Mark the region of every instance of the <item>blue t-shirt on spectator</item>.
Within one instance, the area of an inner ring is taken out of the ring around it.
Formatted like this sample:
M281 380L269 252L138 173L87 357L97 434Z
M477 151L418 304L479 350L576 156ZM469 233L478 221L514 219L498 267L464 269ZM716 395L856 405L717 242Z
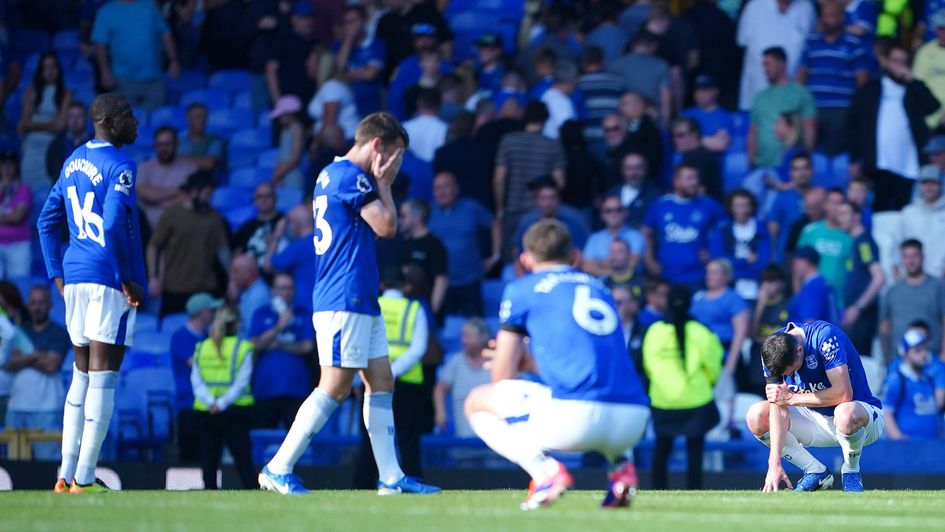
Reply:
M868 71L867 58L867 51L862 41L852 34L844 33L834 42L828 42L820 32L808 36L800 64L807 68L808 75L806 84L819 107L840 108L848 107L857 89L855 74Z
M884 404L887 409L894 412L897 424L902 432L911 439L939 437L941 427L935 394L936 388L942 388L936 381L929 365L917 372L902 360L887 376L884 388Z
M482 91L487 91L490 95L498 93L501 89L501 84L502 78L505 74L505 70L500 64L490 70L486 70L477 64L475 75L478 89Z
M295 307L291 323L277 335L275 343L269 350L255 350L252 390L255 399L264 399L282 397L288 397L300 399L308 396L311 387L307 356L288 352L279 348L279 344L288 344L296 342L313 340L314 334L309 318L309 311ZM249 332L249 337L256 337L273 327L278 321L279 317L269 304L257 310L253 316Z
M573 246L577 249L583 249L588 239L588 232L584 220L578 212L573 208L567 205L561 205L555 218L564 224L567 228L570 234ZM537 209L533 209L522 217L515 234L514 242L516 242L519 250L524 249L523 241L526 231L541 218Z
M739 313L748 309L747 303L733 289L726 289L720 296L709 300L705 291L700 291L695 294L691 303L690 312L692 317L707 327L718 336L720 341L724 344L730 342L734 334L732 318Z
M458 198L450 208L443 208L437 205L432 206L429 223L430 230L443 244L447 252L449 280L452 286L465 286L479 281L482 277L480 243L480 234L491 227L494 218L480 203L467 198Z
M663 197L652 206L646 216L644 226L653 231L656 247L656 256L663 269L662 276L671 282L686 283L698 283L704 279L705 268L700 257L700 252L708 249L710 232L724 215L722 209L717 202L706 196L684 199L672 194Z
M646 306L639 314L637 317L637 321L640 325L642 331L644 334L652 324L664 319L664 314L649 306Z
M346 70L358 70L372 66L383 67L386 54L386 47L381 39L372 38L352 47L346 66ZM350 81L349 85L354 96L358 113L362 117L374 112L380 111L382 103L381 98L382 84L380 79L381 73L379 72L374 81ZM336 54L341 47L337 43L334 48Z
M169 31L165 22L155 3L147 1L125 2L114 1L102 6L96 15L90 40L96 44L102 44L107 48L110 66L116 80L152 80L163 79L161 47L161 37Z
M722 130L726 130L731 136L734 131L734 120L732 114L724 109L719 107L711 111L706 111L698 107L692 107L683 111L683 115L696 121L699 125L703 136L711 136Z
M208 337L203 332L195 331L185 324L172 335L170 346L170 354L172 370L176 387L176 410L189 410L193 408L194 402L194 397L190 378L192 366L190 360L193 356L197 344Z
M817 320L821 320L833 323L837 323L838 313L837 299L832 289L821 275L817 274L804 282L799 290L792 299L788 307L789 321L800 324Z
M788 233L792 224L804 215L804 201L803 196L794 188L786 190L777 192L766 217L768 221L772 221L778 224L778 229L777 242L773 242L776 254L774 260L780 260L787 242Z
M314 236L314 232L303 237L289 241L285 248L274 254L271 258L271 267L278 272L289 273L295 280L295 295L292 305L306 310L311 314L313 301L311 296L314 286L316 272L313 257L312 243Z
M640 232L630 227L623 227L618 232L616 236L611 235L607 229L602 229L591 234L586 243L583 249L583 255L586 259L593 260L603 260L607 259L610 253L609 248L615 237L627 243L631 252L640 255L644 254L645 248L645 240Z

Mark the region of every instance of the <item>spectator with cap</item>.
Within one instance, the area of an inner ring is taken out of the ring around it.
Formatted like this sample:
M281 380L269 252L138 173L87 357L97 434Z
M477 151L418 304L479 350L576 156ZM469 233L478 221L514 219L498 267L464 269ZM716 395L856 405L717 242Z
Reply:
M93 138L93 133L89 125L88 114L84 103L73 100L69 104L66 110L65 121L65 129L54 138L50 143L45 154L46 173L54 183L59 177L60 172L65 161L72 153L77 148Z
M208 109L205 103L194 102L188 106L186 112L187 129L178 140L178 151L183 159L193 162L200 170L217 171L225 155L225 141L217 135L206 132Z
M624 83L624 90L638 93L647 99L657 108L659 117L665 124L671 119L672 103L670 69L666 61L656 55L659 45L659 41L656 35L644 29L638 32L633 38L630 45L630 52L611 63L607 70L620 77Z
M852 343L859 353L870 353L877 330L879 318L879 294L885 283L885 276L879 261L879 249L871 234L864 229L858 206L846 200L838 208L837 218L840 225L853 239L853 252L847 264L847 272L844 292L842 296L843 312L840 325L845 329Z
M580 61L581 74L577 84L577 89L583 96L587 114L584 118L584 135L594 152L602 154L605 149L602 121L608 116L619 112L619 101L623 90L621 78L605 70L605 58L601 48L594 46L586 46Z
M924 154L929 158L929 163L937 168L943 176L945 173L945 133L932 136L924 147Z
M702 133L698 122L691 118L683 117L677 119L672 123L671 130L672 139L678 162L696 167L699 171L700 181L705 190L705 194L721 203L725 201L721 170L718 156L705 147L702 142Z
M446 123L438 117L440 106L440 95L437 89L421 89L418 94L417 103L417 116L403 123L403 127L408 133L410 140L409 150L419 159L426 162L432 162L436 151L445 143L448 127Z
M256 210L256 215L238 228L233 238L232 245L233 250L238 253L249 253L255 258L260 268L264 267L267 253L273 241L273 232L284 216L276 208L276 194L275 187L269 182L258 184L253 193L253 205Z
M555 65L552 86L542 94L540 99L547 106L549 117L543 129L543 135L553 139L558 139L560 126L566 121L576 118L577 114L572 98L577 86L578 72L576 65L568 61L563 61Z
M471 318L463 325L460 338L462 351L451 355L441 369L434 389L433 400L435 412L435 424L441 432L445 432L452 420L453 435L458 438L474 438L475 434L465 416L464 405L466 398L475 387L491 382L491 372L485 365L486 359L481 355L492 335L486 323L480 318ZM449 407L447 407L447 397L449 397Z
M418 34L430 38L431 50L439 49L445 58L452 57L452 33L449 26L443 17L432 4L420 2L419 0L386 0L387 11L377 23L376 37L385 43L387 51L385 62L384 80L390 79L392 73L405 58L419 49L417 45Z
M30 212L32 208L32 193L29 186L20 180L18 162L14 154L1 154L0 159L0 278L22 277L29 274L32 257L31 242Z
M364 116L381 110L383 81L382 72L387 51L384 42L367 32L368 18L366 8L358 3L345 7L340 41L334 45L336 67L353 92L359 116Z
M307 205L300 205L293 208L277 225L271 241L266 262L266 268L275 272L290 274L294 280L294 300L290 302L293 307L311 310L313 302L312 296L315 277L315 264L311 256L314 233L314 219L311 208Z
M757 216L757 201L751 193L744 189L736 189L726 198L725 207L729 217L718 224L710 236L709 243L710 254L714 258L725 258L733 268L731 277L734 282L734 291L746 301L755 301L758 296L758 279L764 268L770 263L772 255L771 239L764 224Z
M476 52L475 74L476 84L479 91L489 92L490 96L500 91L505 70L502 60L503 48L502 36L494 32L487 32L482 34L475 40Z
M936 439L942 437L942 419L941 412L945 404L945 387L936 373L932 363L933 354L928 350L929 338L918 329L909 329L901 338L898 345L899 358L892 364L883 386L883 409L889 438L893 440L920 439Z
M405 57L395 64L396 68L392 74L388 91L388 110L400 120L405 120L409 118L407 99L406 94L409 89L418 83L425 74L424 63L435 64L435 72L437 76L450 72L450 67L445 61L438 61L441 56L437 46L437 29L434 25L427 23L416 23L411 30L412 34L413 54ZM395 0L411 2L414 0ZM389 51L392 45L388 42Z
M473 128L475 124L475 115L464 111L459 113L450 123L447 130L446 141L435 153L433 161L434 174L447 173L453 175L458 184L460 196L475 201L491 212L495 209L490 179L493 168L494 152L484 143L473 137Z
M302 0L293 4L289 19L291 31L278 31L273 35L265 66L265 78L271 101L276 103L285 96L292 95L300 101L309 101L315 93L317 76L317 65L320 51L318 47L319 43L315 35L315 11L313 5L309 2Z
M574 247L578 250L582 250L588 239L588 230L584 220L580 213L570 206L561 204L559 190L554 180L548 176L544 176L530 182L528 187L532 194L534 207L522 216L515 232L513 241L515 262L516 268L519 268L519 273L523 273L522 266L518 258L524 248L523 243L524 235L532 225L542 219L554 218L561 222L567 227Z
M837 323L838 306L835 292L820 273L819 269L820 255L813 247L804 246L795 250L791 262L791 269L794 294L788 306L788 317L790 321L799 324L817 320L822 320Z
M188 298L185 307L188 319L183 326L172 334L170 345L170 361L175 383L175 396L177 431L176 430L179 460L183 462L196 461L199 457L199 430L193 408L194 396L190 378L192 371L195 349L198 344L207 338L208 328L213 321L216 311L223 305L223 300L214 298L208 292L198 292Z
M139 165L136 180L136 190L140 206L146 217L151 228L155 228L166 209L181 202L180 190L190 176L199 169L193 162L178 155L178 132L171 126L163 125L154 131L154 141L155 157Z
M273 184L279 186L285 186L300 189L304 186L304 179L301 169L302 158L305 142L305 132L301 119L300 112L302 108L301 100L293 94L289 94L278 99L273 110L269 114L270 119L278 121L280 130L278 140L278 155L276 165L270 177Z
M271 300L270 289L261 275L260 271L252 257L247 254L241 254L233 256L229 272L230 276L227 292L227 299L230 304L238 307L241 318L239 333L245 336L251 328L252 319L257 310L269 304Z
M222 217L208 204L214 188L212 176L205 172L199 171L192 174L180 188L181 202L168 208L161 217L148 244L147 251L147 264L150 277L148 287L152 296L161 298L160 317L183 311L190 296L198 292L220 293L220 287L225 284L217 276L218 267L225 271L229 268L230 255L226 225Z
M923 166L920 174L918 196L900 212L898 237L900 242L910 239L915 239L922 243L924 254L926 271L935 276L945 275L945 242L941 237L945 232L945 196L942 189L942 182L945 172L931 164Z
M645 250L645 242L641 233L636 229L627 225L627 210L622 204L619 195L609 195L603 199L600 209L600 216L604 227L589 236L583 250L583 256L582 269L594 275L602 276L608 274L609 270L607 259L610 252L609 246L613 240L619 239L627 243L633 270L637 266Z
M713 152L720 153L727 151L731 143L735 127L732 113L722 108L719 104L719 88L716 79L705 73L694 78L693 101L695 105L683 111L682 115L698 121L702 135L701 141L704 146Z
M937 131L941 134L945 134L945 74L940 65L945 64L945 7L932 14L931 21L934 32L934 38L920 47L916 53L913 65L913 71L916 79L924 83L940 103L939 109L925 118L929 128Z

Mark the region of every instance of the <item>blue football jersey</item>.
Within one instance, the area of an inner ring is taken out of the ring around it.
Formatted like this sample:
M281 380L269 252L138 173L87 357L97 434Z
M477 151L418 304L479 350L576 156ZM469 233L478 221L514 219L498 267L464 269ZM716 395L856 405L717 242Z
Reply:
M804 331L804 360L800 369L792 375L783 375L783 382L795 393L814 393L831 387L826 371L846 364L852 388L853 400L864 402L881 409L881 401L874 396L869 386L863 366L858 353L845 333L838 327L826 321L817 320L801 325L791 323L775 332L783 332L799 327ZM833 416L834 407L814 407L810 409L826 416ZM766 377L771 376L765 367L764 372Z
M37 224L44 257L49 277L63 277L66 284L91 283L107 286L120 290L122 280L130 280L145 288L146 278L139 224L135 182L137 165L111 144L100 140L92 140L76 149L65 161L58 180L52 187L44 205ZM59 233L62 220L69 226L70 242L63 255Z
M566 266L562 266L523 277L506 286L500 310L502 328L531 336L531 349L536 361L542 381L551 388L553 398L647 405L649 400L632 362L623 338L622 328L614 301L606 287L595 277Z
M379 292L379 282L375 246L375 233L360 214L361 208L378 198L374 178L345 158L336 158L334 162L324 168L318 176L313 192L313 206L315 221L314 247L315 279L313 294L313 311L346 311L371 315L380 315L378 300Z
M663 269L663 276L671 282L690 283L703 281L705 274L705 267L700 258L700 251L709 247L709 235L724 214L718 203L706 196L701 196L690 199L683 199L673 194L668 194L656 202L647 213L643 224L654 232L657 247L656 256Z

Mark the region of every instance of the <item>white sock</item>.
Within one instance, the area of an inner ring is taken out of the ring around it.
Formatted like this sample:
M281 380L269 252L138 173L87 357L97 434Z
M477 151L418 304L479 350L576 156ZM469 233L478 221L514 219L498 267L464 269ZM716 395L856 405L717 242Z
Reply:
M83 485L92 484L95 480L95 471L101 447L107 433L114 407L115 391L119 373L115 371L89 371L89 388L86 394L84 414L85 420L75 478L76 483Z
M267 465L270 472L279 475L290 474L314 435L318 433L339 406L336 401L321 390L316 388L301 405L284 441L275 455Z
M492 413L479 411L467 417L471 427L477 435L493 450L500 455L523 468L537 484L558 472L558 462L545 455L541 448L532 444L514 431L509 424Z
M71 482L75 476L82 434L85 421L84 416L84 407L86 395L89 385L89 377L88 373L81 371L74 364L72 381L66 396L63 418L62 443L62 458L59 477Z
M826 471L826 466L820 462L808 451L803 447L792 433L787 432L784 444L780 456L806 473L821 473ZM760 436L754 435L757 439L770 448L770 434L766 433Z
M365 393L363 409L364 420L377 466L380 480L387 484L392 484L403 478L404 474L400 467L396 452L395 431L392 407L392 392L387 392Z
M837 430L836 435L843 453L844 461L841 468L841 473L860 472L859 461L862 449L864 445L866 434L865 427L862 427L852 435L846 435Z

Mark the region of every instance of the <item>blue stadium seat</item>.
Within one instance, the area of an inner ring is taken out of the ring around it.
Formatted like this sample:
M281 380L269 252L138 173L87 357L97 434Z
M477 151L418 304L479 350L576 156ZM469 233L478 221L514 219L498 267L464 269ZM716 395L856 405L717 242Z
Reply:
M182 312L183 313L176 313L165 316L160 322L159 330L165 334L171 335L186 324L189 318L186 313Z
M182 94L180 101L181 107L185 109L192 103L204 103L211 111L223 109L229 106L230 98L229 93L224 90L216 88L202 88L188 91Z
M750 169L747 154L738 152L729 152L724 155L723 164L723 180L725 191L729 192L741 186L742 181L748 173Z
M812 155L812 159L814 170L814 175L812 180L815 185L827 188L832 186L831 182L832 180L829 158L821 152L814 152Z
M42 53L31 50L24 61L22 67L23 71L23 75L21 78L21 85L27 84L32 82L32 78L38 65L40 54Z
M95 80L93 72L82 70L73 70L64 75L67 87L72 90L88 88L94 89Z
M183 107L171 105L156 108L151 113L149 119L149 126L158 127L165 125L170 125L176 130L181 130L186 128L186 113Z
M26 301L29 291L33 286L40 285L49 286L49 280L43 277L33 276L26 276L22 277L14 277L6 279L15 285L23 300Z
M72 93L73 101L78 101L83 103L87 108L95 98L97 94L93 88L87 87L80 87L72 91L74 92Z
M274 149L269 149L258 154L255 163L257 167L270 169L275 168L278 160L279 153L278 149L272 148Z
M249 91L251 79L250 73L246 70L234 69L227 69L214 72L210 77L208 81L208 87L225 90L231 93L242 91Z
M252 205L247 207L241 207L230 209L222 213L229 224L232 230L236 230L246 222L250 220L256 216L256 209Z
M839 187L845 190L850 179L849 168L850 161L849 154L845 153L841 153L833 157L830 161L830 168L832 175L832 182L833 186Z
M166 83L168 94L172 101L177 101L181 98L183 94L200 89L206 86L206 77L204 73L196 71L183 71L177 79L168 78Z
M228 153L228 164L231 169L251 167L255 165L257 157L261 152L270 148L270 145L268 133L255 128L248 128L238 131L231 137L227 147Z
M69 51L79 51L79 38L77 30L63 30L54 34L52 41L52 48L58 52Z
M233 133L229 140L229 144L250 147L259 150L263 150L271 148L271 139L268 130L264 130L256 127L249 126Z
M20 53L42 52L49 49L50 39L49 35L46 31L25 29L17 31L10 36L10 46L13 51Z
M253 190L243 187L229 186L215 188L210 203L213 208L221 212L233 208L245 207L252 205L252 198Z
M267 110L260 113L260 114L257 120L257 126L265 128L271 128L272 124L272 121Z
M233 94L233 104L232 104L234 108L252 110L252 97L250 91L241 91Z
M461 343L460 339L463 326L467 319L462 316L446 316L444 320L444 324L439 333L441 343L446 353L452 353L461 349Z
M170 367L141 367L122 373L116 393L122 398L121 406L123 410L129 404L139 417L143 434L139 434L140 439L149 441L153 444L170 441L173 423L176 416L175 399L175 382Z
M227 137L239 130L253 126L253 119L252 112L245 109L229 108L211 111L208 120L207 128L209 132Z
M248 149L244 146L239 146L227 145L227 163L228 169L232 171L239 169L251 168L254 166L257 152L253 150Z
M304 195L303 191L301 189L293 187L282 186L277 188L276 195L277 199L276 204L277 209L282 212L287 212L296 206L301 205Z
M155 314L142 312L139 311L136 315L135 330L136 337L135 342L137 345L138 341L137 336L142 333L151 332L157 332L159 327L158 324L158 319Z
M156 330L156 320L154 320L155 325L155 329L150 331L136 330L134 340L134 350L149 353L155 355L164 355L168 353L170 349L170 345L171 333L160 332Z
M409 176L410 180L410 185L408 197L414 199L421 199L429 203L432 199L432 190L433 168L431 163L420 159L407 150L404 155L401 171Z
M228 184L232 187L240 187L253 190L258 184L269 181L270 173L267 169L261 168L241 168L230 173Z

